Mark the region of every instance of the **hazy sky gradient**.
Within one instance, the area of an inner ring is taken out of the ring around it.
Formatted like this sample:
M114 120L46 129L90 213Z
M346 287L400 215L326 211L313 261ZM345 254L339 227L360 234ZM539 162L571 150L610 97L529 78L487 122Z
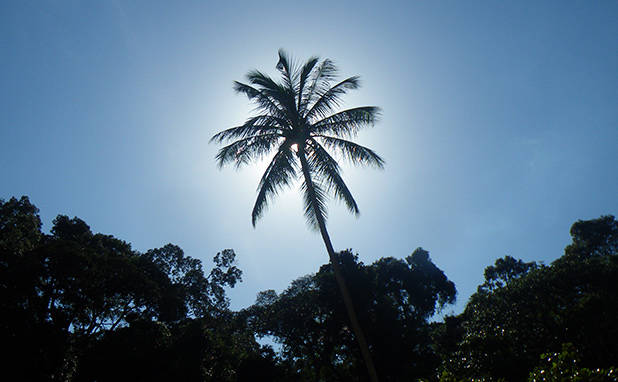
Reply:
M574 221L618 212L618 1L407 2L247 2L61 1L5 1L0 4L0 199L27 194L40 209L46 231L57 214L81 217L96 232L113 234L142 251L172 242L210 267L211 256L225 248L235 249L245 281L230 292L233 309L253 304L256 293L265 289L283 290L293 279L315 271L328 260L320 235L307 230L297 189L284 192L253 230L250 219L261 167L218 171L214 159L218 147L207 142L215 132L243 123L253 109L245 97L234 94L231 84L255 68L276 76L277 50L283 48L300 61L315 55L334 59L344 76L360 74L364 86L347 97L345 107L376 105L384 108L381 123L358 136L358 141L374 149L386 159L386 170L345 168L344 176L362 211L358 220L347 213L341 204L330 203L328 227L336 249L352 248L366 264L384 256L405 257L421 245L456 284L460 295L456 313L481 281L484 267L507 254L526 260L552 262L569 242L568 228Z

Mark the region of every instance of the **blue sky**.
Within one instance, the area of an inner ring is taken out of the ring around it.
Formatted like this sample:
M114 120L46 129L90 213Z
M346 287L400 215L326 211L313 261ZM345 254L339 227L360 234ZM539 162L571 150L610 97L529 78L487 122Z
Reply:
M95 232L113 234L142 251L172 242L209 266L212 255L225 248L235 248L245 281L229 293L235 309L249 305L261 289L283 290L293 279L315 271L328 259L319 235L307 229L297 189L284 192L253 230L249 219L262 164L239 171L229 168L218 171L214 159L218 147L207 142L215 132L242 123L253 108L244 97L234 94L231 84L255 68L276 76L277 49L283 48L300 61L314 55L335 60L343 76L361 74L363 87L346 98L345 107L376 105L383 108L382 122L358 136L358 141L375 149L388 162L384 171L344 167L344 177L360 205L361 216L355 219L337 202L330 203L329 231L336 249L352 248L366 264L384 256L403 258L421 245L458 286L459 304L446 310L458 312L481 280L484 267L507 254L526 260L552 262L569 242L568 228L576 220L618 213L618 3L614 1L414 2L157 2L3 1L0 6L0 198L28 195L39 208L47 230L56 214L82 217Z

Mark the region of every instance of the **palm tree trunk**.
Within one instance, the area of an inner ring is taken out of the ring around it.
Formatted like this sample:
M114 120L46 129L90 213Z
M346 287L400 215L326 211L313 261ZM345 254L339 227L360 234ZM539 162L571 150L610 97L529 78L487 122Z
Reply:
M320 214L316 213L316 218L320 232L326 247L336 280L342 295L344 302L351 324L354 333L358 343L370 377L371 382L378 382L378 376L369 351L367 342L358 320L351 298L342 273L340 265L337 259L325 224L324 217ZM306 182L307 190L313 201L316 201L315 192L312 179L310 175L309 170L304 151L301 147L297 153L300 160L303 174Z

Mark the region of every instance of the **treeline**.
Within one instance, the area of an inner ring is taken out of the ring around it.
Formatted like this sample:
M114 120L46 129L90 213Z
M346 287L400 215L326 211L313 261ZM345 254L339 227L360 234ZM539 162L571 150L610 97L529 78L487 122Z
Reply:
M179 247L171 244L143 253L133 250L129 244L112 236L93 233L83 220L60 215L54 221L50 234L43 234L37 208L24 197L0 202L0 340L9 353L0 359L5 375L29 381L366 381L366 370L349 324L330 265L323 265L316 273L296 279L281 295L272 290L260 292L254 305L237 312L231 311L225 289L241 281L242 272L234 265L235 251L226 249L214 257L214 268L206 273L200 261L185 255ZM559 259L547 265L504 257L485 269L485 279L459 316L448 316L441 322L430 322L437 310L455 301L456 287L432 261L428 252L420 248L404 259L386 257L366 266L349 250L338 255L381 381L617 381L618 349L618 223L612 215L593 220L576 222L571 228L572 242ZM278 353L255 340L268 335L281 345Z

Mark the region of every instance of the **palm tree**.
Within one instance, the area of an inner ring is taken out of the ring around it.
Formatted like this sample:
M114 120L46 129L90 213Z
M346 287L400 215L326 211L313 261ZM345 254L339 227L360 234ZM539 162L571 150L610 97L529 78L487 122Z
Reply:
M254 226L265 210L266 206L284 187L288 186L301 174L306 219L312 228L319 230L327 249L336 280L341 291L348 315L372 381L378 380L364 335L359 324L334 250L326 226L326 203L329 193L343 201L352 213L359 215L357 203L341 177L339 165L327 149L332 150L357 165L371 165L382 169L384 162L374 151L350 141L360 129L375 123L380 112L379 108L371 106L359 107L336 112L342 97L348 90L359 88L359 76L354 76L332 85L337 69L331 60L312 57L301 68L290 61L286 53L280 49L277 69L282 73L282 82L277 82L258 70L249 72L247 76L248 84L235 81L234 90L244 94L257 105L255 116L251 117L242 125L225 130L213 136L212 141L230 143L219 150L216 158L220 167L232 162L239 167L253 160L259 160L274 151L273 157L259 182L257 199L252 212L252 222Z

